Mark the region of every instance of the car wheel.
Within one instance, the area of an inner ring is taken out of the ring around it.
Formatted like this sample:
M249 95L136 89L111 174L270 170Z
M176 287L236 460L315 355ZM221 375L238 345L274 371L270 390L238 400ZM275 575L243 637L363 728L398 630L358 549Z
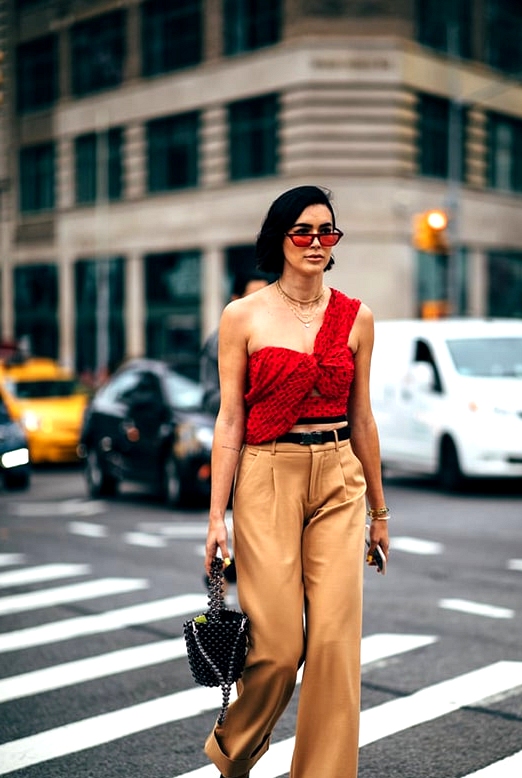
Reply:
M99 461L99 457L97 453L94 449L89 449L87 455L85 469L85 474L89 496L94 499L104 496L114 496L117 491L117 480L105 473Z
M4 482L5 488L9 489L18 490L27 490L30 485L30 477L29 473L25 473L21 474L4 474Z
M170 456L164 461L163 470L161 476L161 500L170 506L176 506L181 501L181 482L178 465L174 457Z
M448 492L456 492L462 487L463 479L463 475L460 466L457 449L453 441L450 437L445 437L441 443L439 461L438 480L441 487Z

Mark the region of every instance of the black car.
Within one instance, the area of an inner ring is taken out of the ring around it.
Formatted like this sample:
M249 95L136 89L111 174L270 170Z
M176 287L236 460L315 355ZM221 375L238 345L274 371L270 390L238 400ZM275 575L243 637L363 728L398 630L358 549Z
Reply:
M79 454L85 461L85 475L90 496L95 497L116 495L119 484L124 481L146 484L154 489L167 504L174 505L188 500L209 498L210 490L210 457L213 434L214 418L201 410L202 388L199 384L173 370L164 361L139 359L125 363L95 395L86 411L80 439Z
M7 489L13 488L26 489L30 484L30 465L28 444L24 433L20 425L12 420L4 403L0 397L0 485Z

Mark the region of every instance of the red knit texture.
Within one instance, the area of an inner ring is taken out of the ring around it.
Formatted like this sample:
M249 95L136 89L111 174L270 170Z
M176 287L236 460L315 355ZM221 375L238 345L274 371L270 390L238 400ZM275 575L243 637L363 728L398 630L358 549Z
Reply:
M354 374L354 361L352 352L347 345L350 332L362 301L347 296L335 289L331 289L331 295L324 316L323 322L315 340L313 353L309 354L282 347L264 347L250 356L248 372L249 388L245 398L247 410L246 442L254 445L274 439L290 430L300 417L319 417L344 415L347 411L350 387Z

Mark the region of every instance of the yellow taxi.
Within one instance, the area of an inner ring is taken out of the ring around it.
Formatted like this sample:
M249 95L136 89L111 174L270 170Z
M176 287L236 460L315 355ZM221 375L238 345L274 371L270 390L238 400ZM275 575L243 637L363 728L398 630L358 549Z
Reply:
M0 395L12 418L20 423L25 432L28 443L31 463L62 463L79 461L77 451L84 411L88 400L87 394L79 389L74 373L51 359L43 358L29 358L22 360L0 362Z

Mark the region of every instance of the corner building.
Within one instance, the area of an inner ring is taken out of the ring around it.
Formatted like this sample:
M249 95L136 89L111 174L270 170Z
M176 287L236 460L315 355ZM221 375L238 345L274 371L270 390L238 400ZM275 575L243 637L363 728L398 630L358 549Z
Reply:
M455 313L522 317L522 5L515 0L148 0L5 0L0 11L3 104L0 113L1 339L26 342L34 353L55 357L86 374L100 375L131 355L167 358L181 370L197 377L200 342L215 326L229 293L231 274L253 263L252 246L269 203L286 188L313 182L331 189L344 239L335 251L336 264L326 280L351 295L363 298L380 318L421 315L430 302L447 302ZM412 239L414 214L440 207L449 214L449 256L419 252Z

